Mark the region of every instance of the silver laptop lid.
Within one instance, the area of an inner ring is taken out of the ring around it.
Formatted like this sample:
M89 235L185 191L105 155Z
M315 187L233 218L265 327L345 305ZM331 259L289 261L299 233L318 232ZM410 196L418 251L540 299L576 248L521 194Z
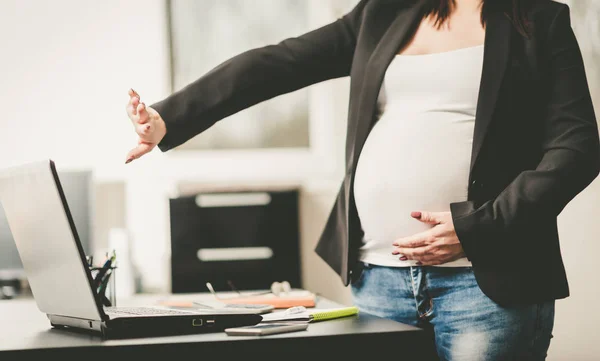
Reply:
M104 313L93 291L91 274L86 264L85 258L54 164L53 160L44 160L6 169L0 171L0 203L3 207L11 231L33 295L39 309L46 314L79 318L89 320L101 320Z

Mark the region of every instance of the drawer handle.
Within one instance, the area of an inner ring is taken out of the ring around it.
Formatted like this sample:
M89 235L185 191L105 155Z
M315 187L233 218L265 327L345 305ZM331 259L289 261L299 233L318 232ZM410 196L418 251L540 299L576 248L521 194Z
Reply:
M268 205L271 201L271 197L268 193L264 193L239 193L217 194L203 194L196 196L195 201L196 205L201 208L222 207L256 206L261 206Z
M225 261L248 260L263 260L273 258L273 250L268 247L237 247L235 248L205 248L197 250L197 256L199 260L204 262Z

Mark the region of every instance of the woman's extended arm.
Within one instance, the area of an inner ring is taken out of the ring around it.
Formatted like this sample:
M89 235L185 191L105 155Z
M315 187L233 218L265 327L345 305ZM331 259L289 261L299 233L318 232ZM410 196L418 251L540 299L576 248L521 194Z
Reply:
M536 169L523 172L494 199L478 206L469 201L450 204L455 230L466 254L473 263L486 264L485 254L491 254L488 250L497 249L498 243L508 240L521 226L555 218L572 199L595 179L600 169L600 152L598 128L584 68L582 56L576 39L571 27L569 8L565 5L555 18L550 28L548 45L551 52L550 91L543 137L544 154Z
M354 9L336 21L300 36L284 40L277 44L253 49L240 54L222 63L197 80L163 100L148 107L142 104L142 113L137 112L140 101L136 93L130 92L128 111L140 137L140 145L128 155L128 161L139 157L157 145L162 151L167 151L185 142L224 118L265 100L326 80L349 75L363 9L368 0L362 0ZM155 145L147 141L155 123L166 126L166 131ZM144 122L151 124L149 130L139 125L147 117L158 119Z

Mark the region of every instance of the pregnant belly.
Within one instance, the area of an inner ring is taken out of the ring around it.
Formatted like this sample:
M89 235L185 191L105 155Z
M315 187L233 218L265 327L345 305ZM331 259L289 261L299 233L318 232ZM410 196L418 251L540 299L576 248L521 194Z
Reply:
M466 200L469 167L472 143L473 119L469 116L458 114L425 113L381 118L371 132L362 150L357 167L354 185L355 199L358 213L365 235L365 240L384 244L389 247L394 240L426 230L431 226L414 219L409 215L413 211L431 211L436 212L449 211L450 203Z

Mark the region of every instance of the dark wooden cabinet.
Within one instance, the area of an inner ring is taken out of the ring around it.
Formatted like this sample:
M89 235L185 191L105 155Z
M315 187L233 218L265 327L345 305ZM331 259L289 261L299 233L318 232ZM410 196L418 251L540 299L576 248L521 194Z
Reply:
M210 282L216 291L246 290L269 289L272 283L286 281L294 288L302 288L300 267L298 189L278 191L247 191L198 193L170 199L171 269L172 293L207 292L206 282Z

